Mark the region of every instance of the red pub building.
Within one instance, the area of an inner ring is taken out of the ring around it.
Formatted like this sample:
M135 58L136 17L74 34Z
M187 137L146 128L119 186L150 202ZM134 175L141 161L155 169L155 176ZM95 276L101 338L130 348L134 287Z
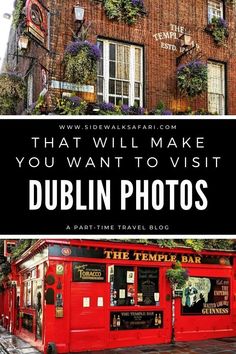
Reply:
M60 353L65 353L149 344L168 343L173 339L172 316L172 292L166 273L176 261L180 261L184 269L188 269L189 277L184 289L177 289L175 293L175 320L174 333L176 341L201 340L211 338L230 337L236 335L236 307L235 303L236 289L236 264L234 251L203 251L199 254L186 247L164 248L158 246L124 242L88 240L39 240L18 259L12 263L12 272L0 299L2 323L13 333L31 343L45 353L52 351Z

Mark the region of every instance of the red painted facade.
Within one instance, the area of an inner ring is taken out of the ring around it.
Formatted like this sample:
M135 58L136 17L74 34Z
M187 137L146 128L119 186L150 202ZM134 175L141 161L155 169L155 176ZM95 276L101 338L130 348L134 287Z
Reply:
M236 312L235 297L236 289L234 252L210 251L203 251L200 256L188 248L167 249L154 246L116 242L109 242L82 240L40 240L16 262L12 266L16 271L17 286L8 284L1 296L4 324L12 332L30 342L46 353L49 344L52 343L56 346L58 353L65 353L149 344L170 343L172 336L172 313L171 288L165 273L176 259L182 261L182 267L188 270L194 292L192 298L187 296L187 286L180 297L175 297L175 341L198 340L231 336L236 335L235 318ZM16 302L19 295L19 308Z

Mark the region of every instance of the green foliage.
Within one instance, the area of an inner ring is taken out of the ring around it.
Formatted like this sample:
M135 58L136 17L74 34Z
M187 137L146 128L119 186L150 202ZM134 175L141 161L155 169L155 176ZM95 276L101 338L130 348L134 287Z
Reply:
M24 7L25 3L25 0L16 0L16 4L13 12L13 20L12 22L14 27L17 28L19 24L22 17L22 11Z
M213 249L228 250L232 250L234 243L234 241L229 239L208 239L204 240L204 248L207 249Z
M138 17L143 14L144 9L143 2L142 0L103 0L103 2L106 14L111 21L113 19L119 21L123 21L128 24L131 25L137 22Z
M72 97L57 99L57 105L56 103L55 113L61 115L85 115L87 108L87 103L81 99L77 96L74 96Z
M166 248L173 248L177 246L177 242L176 244L175 240L167 239L161 239L159 240L155 240L155 242L158 246Z
M203 108L201 108L197 110L193 111L191 107L189 107L185 110L187 111L179 111L174 114L179 115L218 115L218 113L216 112L213 113Z
M11 266L9 262L7 260L6 262L2 263L0 267L1 268L1 272L4 276L8 276L6 275L10 274L11 270Z
M235 5L236 4L236 0L225 0L226 4L231 5Z
M24 252L34 244L37 240L26 239L24 240L19 240L19 241L15 247L12 252L12 259L16 259L21 256Z
M203 93L207 91L208 78L207 71L207 65L199 61L193 61L186 64L180 66L177 70L177 84L179 91L181 95L190 97L194 97Z
M200 250L204 249L205 245L205 240L201 239L185 239L187 240L183 240L185 245L186 246L190 247L195 251L202 251Z
M75 56L69 53L66 53L64 59L66 67L65 70L65 78L70 82L75 83L79 85L83 85L95 82L97 75L97 61L94 57L90 55L88 47L84 46L79 51Z
M204 249L208 249L210 250L212 249L229 250L233 248L233 241L229 239L185 239L183 240L182 240L185 246L190 247L195 251L199 252L200 251Z
M211 21L208 25L206 30L212 35L214 40L217 45L221 46L225 44L225 41L228 36L228 28L227 24L225 20L221 18L213 17Z
M16 114L17 105L20 101L25 99L26 91L26 87L24 82L23 79L18 76L14 74L5 73L1 73L3 74L0 74L0 114L5 115Z
M166 272L166 275L172 287L174 287L183 288L185 285L188 279L188 273L186 269L184 269L179 261L178 261L172 265L172 269L168 269Z
M47 108L46 107L45 96L39 95L39 96L31 113L31 114L36 115L40 115L42 114L42 110Z
M150 112L149 114L154 115L172 115L172 111L168 109L166 109L165 103L161 100L160 100L157 105L155 109Z

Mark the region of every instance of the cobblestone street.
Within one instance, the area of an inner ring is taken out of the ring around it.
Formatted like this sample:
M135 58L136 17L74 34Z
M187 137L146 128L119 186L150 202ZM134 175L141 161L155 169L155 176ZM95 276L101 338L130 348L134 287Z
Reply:
M4 328L0 327L0 353L21 354L39 354L40 352L31 346L31 345L17 337L6 332Z
M179 342L174 345L170 344L154 345L141 346L137 347L120 348L108 350L98 351L82 352L79 354L157 354L225 354L236 354L236 337L227 338L201 341L185 342ZM13 335L11 335L7 332L0 326L0 354L4 354L8 353L13 354L39 354L40 352L34 348L28 343Z
M227 338L215 340L196 341L190 342L180 342L173 345L169 344L157 345L151 345L145 346L116 349L102 351L84 352L79 354L224 354L236 354L236 338L235 337L231 338Z

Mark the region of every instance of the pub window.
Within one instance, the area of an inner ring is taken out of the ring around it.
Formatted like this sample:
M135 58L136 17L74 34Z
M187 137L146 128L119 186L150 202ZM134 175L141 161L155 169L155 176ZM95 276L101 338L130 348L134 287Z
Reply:
M40 289L41 292L42 286L42 280L37 278L37 269L35 268L30 272L25 274L23 278L24 278L23 289L24 290L23 305L26 308L36 308L37 304L37 294Z
M139 268L138 271L138 288L137 301L138 305L147 306L155 305L159 304L159 273L157 268L150 268L146 267L148 268Z
M216 113L221 115L225 114L225 65L221 63L213 62L208 62L208 110L209 112L214 114Z
M223 5L223 1L215 0L208 0L208 23L210 23L213 17L222 18L224 17Z
M121 104L133 105L137 103L138 107L143 105L143 71L142 67L143 63L143 51L142 47L106 40L99 39L98 42L101 52L101 58L98 65L97 93L98 101L101 102L109 102L116 105Z
M135 305L144 306L159 306L159 271L157 268L145 267L122 267L114 266L114 277L110 283L111 287L111 306L131 306Z

